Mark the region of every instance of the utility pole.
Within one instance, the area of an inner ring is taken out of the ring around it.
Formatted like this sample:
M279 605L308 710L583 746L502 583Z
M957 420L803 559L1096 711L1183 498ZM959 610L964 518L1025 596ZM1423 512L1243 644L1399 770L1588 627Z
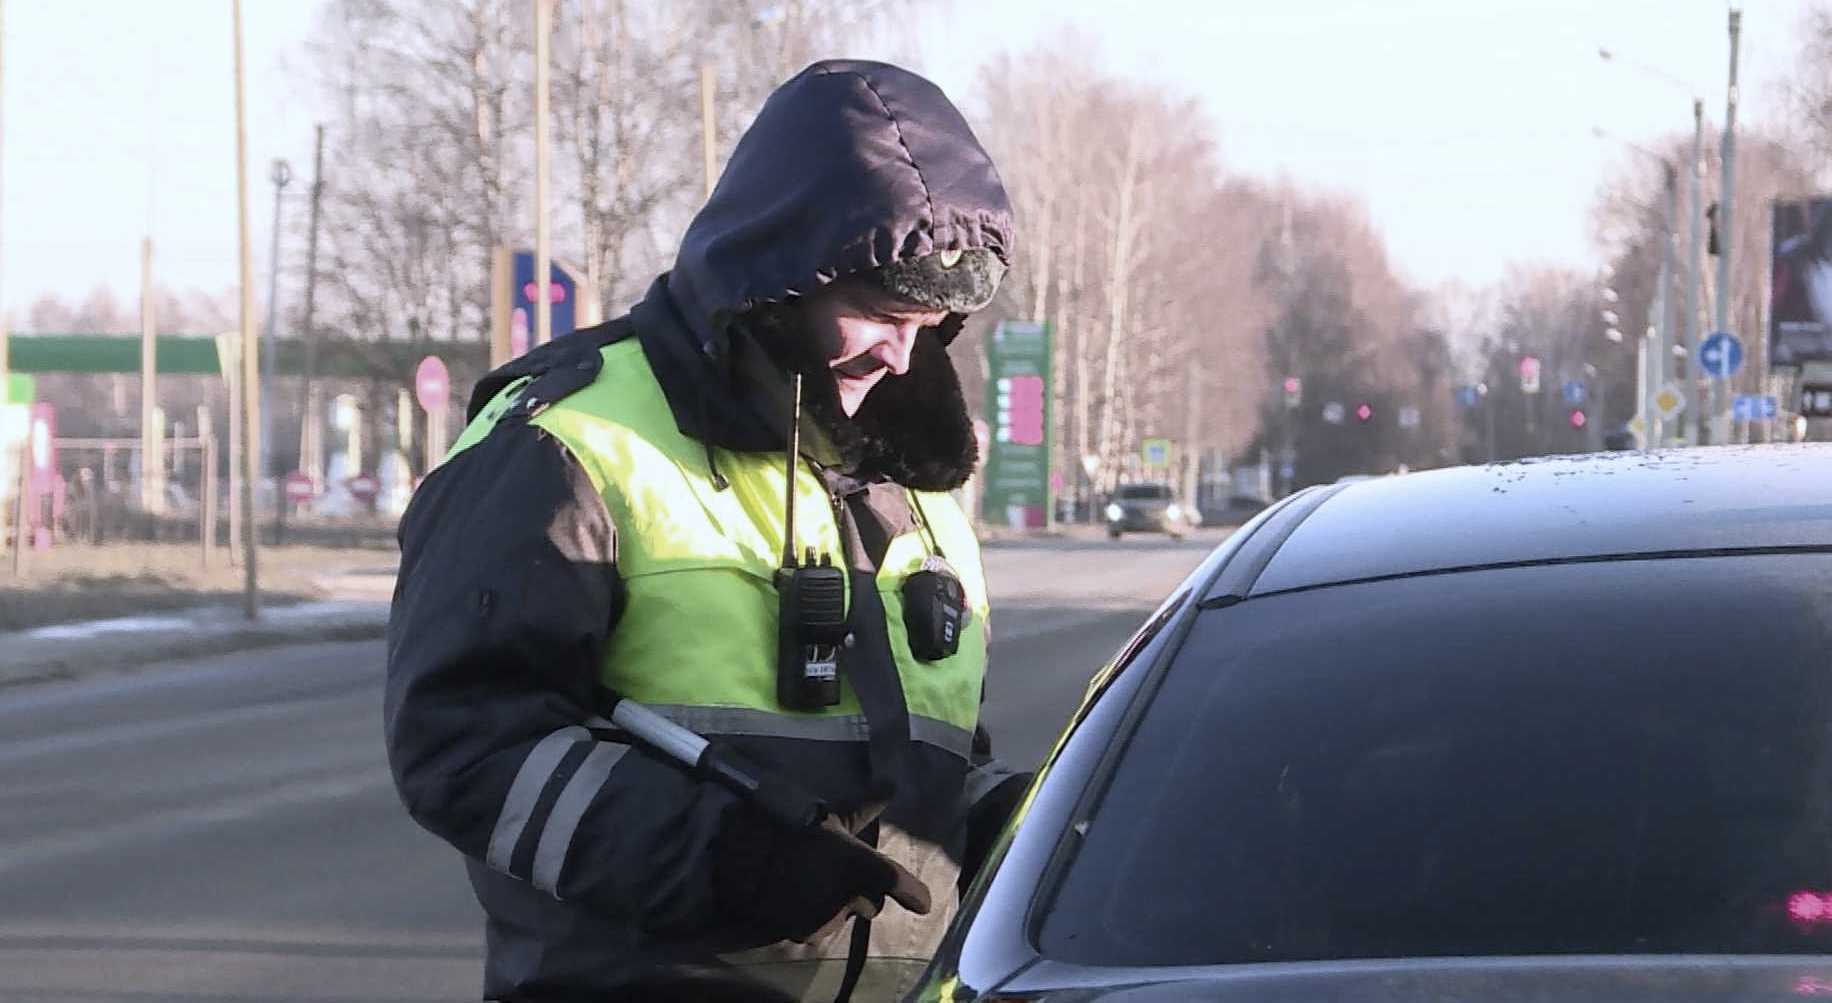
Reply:
M1729 12L1728 27L1730 43L1729 77L1726 118L1722 140L1721 192L1717 222L1719 233L1719 255L1717 263L1715 325L1716 331L1728 331L1731 289L1731 262L1734 237L1733 212L1736 110L1738 101L1738 76L1741 11L1733 8ZM1712 419L1724 421L1720 429L1714 429L1713 442L1727 441L1729 397L1728 379L1713 379Z
M0 407L4 407L10 400L9 349L9 319L4 308L4 298L0 295ZM0 206L4 205L4 154L4 11L3 0L0 0ZM0 225L0 249L4 246L3 225ZM4 498L4 493L0 491L0 498ZM0 291L4 283L0 282Z
M301 438L301 468L310 478L315 487L320 486L323 478L321 441L322 429L322 412L315 387L317 340L314 328L314 309L317 272L316 266L321 199L323 192L322 164L324 125L319 123L315 129L314 172L312 182L309 217L308 258L301 334L304 340L303 388L304 414Z
M1703 149L1704 125L1704 105L1702 99L1694 98L1693 105L1695 125L1692 149L1692 162L1688 235L1688 260L1685 289L1685 340L1684 385L1687 404L1685 445L1696 446L1701 441L1700 428L1704 418L1697 374L1697 362L1700 337L1699 290L1702 278L1702 191L1705 168Z
M1648 360L1648 338L1644 336L1636 339L1637 349L1637 416L1641 424L1641 449L1655 448L1658 444L1655 427L1657 420L1651 401L1653 382L1650 378Z
M535 114L536 176L535 180L536 244L534 268L535 318L534 345L547 344L552 336L551 299L551 252L548 219L548 194L550 170L549 107L550 83L550 48L552 0L535 0L536 91Z
M255 335L252 287L253 271L248 226L245 111L241 8L241 0L231 0L234 37L234 80L237 176L237 212L240 290L240 327L243 419L245 430L241 453L237 461L241 467L242 538L244 553L244 613L252 621L259 618L256 515L254 507L255 458L259 441L259 344Z
M1202 398L1200 380L1204 374L1200 362L1192 361L1186 366L1186 385L1184 443L1184 470L1182 504L1197 510L1200 485L1200 469L1203 453L1201 442L1201 404Z
M1492 392L1484 392L1481 396L1482 405L1485 417L1485 443L1487 462L1494 463L1497 459L1497 443L1495 413L1496 402ZM1486 390L1486 383L1482 386Z
M271 459L272 427L272 413L275 397L274 387L277 328L277 281L279 266L280 229L283 191L291 179L291 166L283 159L275 159L270 166L270 180L274 187L273 229L270 248L270 278L266 320L261 357L262 389L258 397L261 402L260 416L261 428L259 462L259 477L266 478L273 475Z
M164 512L164 473L161 429L157 428L156 311L153 288L152 267L153 244L149 235L142 242L141 330L140 499L141 510L149 515L158 515Z
M231 566L243 560L236 546L242 538L242 439L246 423L243 416L241 353L241 335L239 331L218 335L218 348L227 394L228 413L227 417L228 481L228 553Z
M1656 377L1649 391L1655 394L1671 380L1674 337L1672 282L1677 269L1678 202L1677 179L1677 165L1670 159L1663 163L1665 198L1665 228L1659 296L1660 309L1654 352ZM1655 417L1661 433L1654 441L1659 445L1665 446L1669 437L1664 420Z
M207 569L211 567L216 542L217 512L217 455L213 422L207 405L199 405L196 410L197 429L201 442L202 469L200 483L201 498L200 511L201 530L200 535L202 566Z
M717 180L716 156L715 149L716 143L714 107L715 91L715 70L711 62L702 62L700 80L703 153L706 196L710 199Z

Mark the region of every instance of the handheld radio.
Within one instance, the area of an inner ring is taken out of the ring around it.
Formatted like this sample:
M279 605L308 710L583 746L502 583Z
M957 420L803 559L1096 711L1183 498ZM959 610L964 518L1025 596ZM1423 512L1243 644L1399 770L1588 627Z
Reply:
M824 553L817 559L811 546L798 561L794 528L796 474L799 459L802 377L798 372L792 376L793 396L786 469L784 547L782 565L774 574L774 583L779 596L777 702L793 710L815 710L838 704L840 697L837 658L839 649L849 633L846 614L847 576L844 568L834 566L832 556Z

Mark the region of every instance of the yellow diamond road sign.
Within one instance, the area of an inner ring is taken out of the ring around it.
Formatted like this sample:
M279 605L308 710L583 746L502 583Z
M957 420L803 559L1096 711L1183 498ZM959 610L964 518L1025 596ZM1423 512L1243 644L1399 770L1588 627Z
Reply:
M1668 384L1659 389L1654 395L1653 403L1657 412L1662 419L1670 420L1685 410L1685 401L1683 396L1675 386Z

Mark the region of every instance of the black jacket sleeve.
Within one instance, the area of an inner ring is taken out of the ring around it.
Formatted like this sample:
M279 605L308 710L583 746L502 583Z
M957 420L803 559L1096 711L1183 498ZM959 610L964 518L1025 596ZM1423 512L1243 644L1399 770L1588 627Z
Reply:
M557 440L528 425L500 426L426 477L400 523L401 566L388 627L384 725L389 760L398 791L412 818L465 854L563 899L573 899L655 931L700 928L711 918L711 846L733 798L645 750L598 740L584 725L596 715L599 660L622 608L623 590L614 562L614 532L602 500L586 474Z

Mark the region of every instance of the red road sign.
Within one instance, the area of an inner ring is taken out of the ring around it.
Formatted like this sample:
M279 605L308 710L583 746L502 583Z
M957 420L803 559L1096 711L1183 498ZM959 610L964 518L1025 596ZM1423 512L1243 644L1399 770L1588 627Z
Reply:
M450 388L448 369L440 358L429 354L421 360L415 371L415 387L416 399L423 409L429 412L444 410L449 400Z
M379 488L378 480L371 474L360 474L346 479L345 486L351 495L361 501L367 502L371 500L377 495Z
M310 476L301 471L294 471L286 475L284 482L284 489L287 500L296 504L311 500L315 493L314 485Z

